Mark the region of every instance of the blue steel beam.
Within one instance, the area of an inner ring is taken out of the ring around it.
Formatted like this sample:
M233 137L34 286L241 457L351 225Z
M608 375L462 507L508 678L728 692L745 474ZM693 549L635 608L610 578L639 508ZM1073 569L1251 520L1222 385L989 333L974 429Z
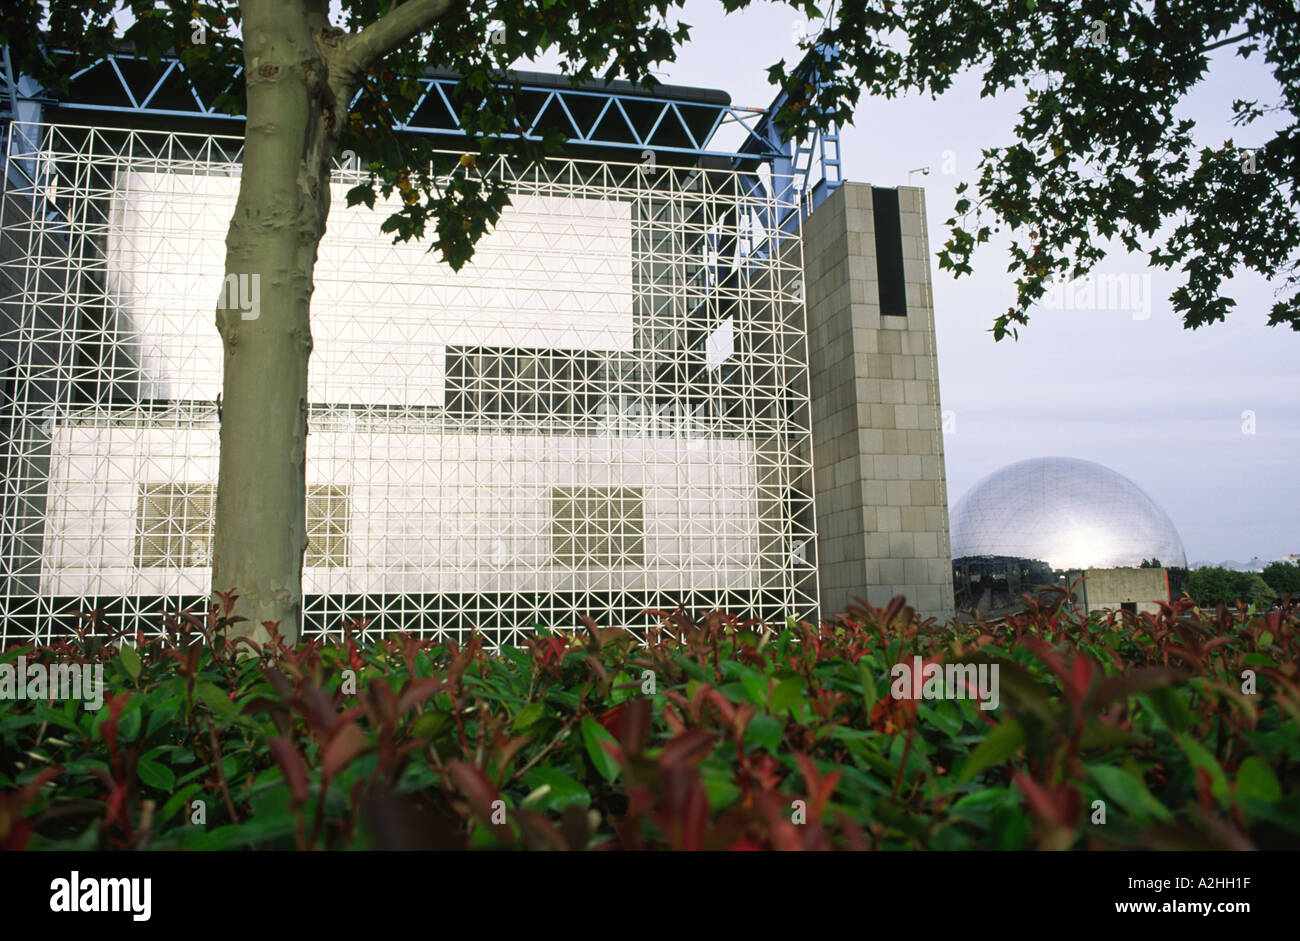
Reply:
M531 102L524 137L540 141L547 121L558 125L571 144L636 152L635 160L645 148L668 154L722 157L759 163L777 156L755 132L762 112L715 101L659 97L588 87L566 88L526 82L520 82L521 102ZM198 119L226 122L244 121L243 116L220 112L197 91L180 62L172 57L155 64L142 57L120 52L88 66L70 76L70 93L56 102L45 101L59 111ZM394 129L406 133L466 138L448 92L457 84L456 76L432 76L416 80L424 87L411 111L394 122ZM710 149L710 143L721 127L737 125L746 132L743 145L734 150ZM129 78L124 68L129 63L134 75Z

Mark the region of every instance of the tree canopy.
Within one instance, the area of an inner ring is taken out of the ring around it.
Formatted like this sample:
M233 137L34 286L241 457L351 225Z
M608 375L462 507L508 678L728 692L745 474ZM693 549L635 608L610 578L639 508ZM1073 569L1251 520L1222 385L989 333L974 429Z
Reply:
M791 110L848 120L861 94L891 97L910 90L940 95L968 68L982 73L982 95L1023 94L1014 142L983 150L974 187L962 182L949 237L938 253L939 266L960 275L969 274L975 249L1004 228L1012 234L1009 271L1016 275L1017 301L994 321L995 338L1015 333L1052 281L1084 277L1106 253L1105 240L1115 239L1126 251L1145 254L1152 265L1183 272L1170 301L1189 329L1224 320L1235 305L1225 282L1238 270L1252 270L1274 281L1278 292L1268 322L1300 330L1300 214L1300 18L1294 3L1194 0L1143 2L1104 0L915 0L844 0L835 6L834 23L818 38L839 50L840 67L822 89L808 85L806 100L792 101ZM1193 120L1179 111L1189 92L1208 77L1211 52L1229 46L1241 57L1260 56L1276 80L1276 87L1233 102L1231 118L1244 138L1197 148ZM781 64L771 70L774 79L789 82Z
M1220 604L1231 606L1241 601L1261 607L1273 603L1275 592L1266 579L1258 573L1237 571L1215 566L1207 566L1190 571L1187 593L1200 606L1214 606Z
M1300 565L1284 561L1274 561L1265 566L1261 573L1262 579L1278 594L1290 594L1300 597Z

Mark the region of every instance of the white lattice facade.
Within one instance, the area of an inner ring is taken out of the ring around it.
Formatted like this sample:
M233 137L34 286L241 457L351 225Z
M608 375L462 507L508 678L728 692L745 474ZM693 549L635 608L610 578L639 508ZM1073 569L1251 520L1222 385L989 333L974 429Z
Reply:
M309 415L305 631L310 635L367 619L371 630L458 636L476 628L505 643L533 625L572 627L584 613L606 624L635 627L651 620L644 608L721 608L768 619L813 616L817 602L802 253L796 234L776 242L753 224L766 206L731 172L558 160L520 170L503 163L483 170L509 180L513 203L467 267L457 274L416 243L393 245L378 229L388 209L346 208L344 194L357 178L341 169L315 275ZM238 138L16 123L11 129L0 257L0 346L5 368L0 428L4 476L0 526L0 613L4 642L65 633L83 612L99 610L110 625L155 631L163 611L200 603L207 589L222 359L213 316L223 277L224 239L238 187Z

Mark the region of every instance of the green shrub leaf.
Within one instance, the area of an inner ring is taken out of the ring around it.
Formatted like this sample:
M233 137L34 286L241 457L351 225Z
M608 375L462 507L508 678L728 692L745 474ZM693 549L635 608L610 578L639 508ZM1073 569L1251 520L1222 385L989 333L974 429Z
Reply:
M1105 793L1129 813L1141 819L1153 819L1163 822L1171 822L1173 817L1169 810L1151 795L1143 781L1122 768L1106 765L1091 765L1086 767L1086 771Z
M120 649L119 658L124 670L133 682L138 681L142 670L142 662L136 650L129 643L123 643Z
M175 776L170 769L156 761L141 759L137 764L137 775L143 783L162 791L171 792L175 786Z
M1211 776L1211 792L1221 804L1226 804L1229 798L1229 790L1226 777L1217 759L1199 742L1187 734L1179 733L1175 737L1180 746L1187 755L1194 768L1203 768Z
M959 775L959 780L969 780L981 772L1004 761L1016 753L1025 743L1024 729L1016 719L1008 719L993 728L971 754Z
M1273 770L1260 758L1252 755L1246 758L1241 764L1238 770L1236 784L1236 792L1238 796L1269 803L1278 801L1282 795L1281 786Z
M558 769L550 767L538 767L529 771L525 778L526 783L534 792L543 791L536 800L526 800L523 806L533 810L558 813L571 806L588 807L591 802L591 795L579 782L570 775Z
M771 716L759 714L753 717L746 729L743 741L747 747L762 747L774 756L778 756L784 732L784 722Z
M797 675L788 677L780 682L772 692L768 702L768 710L774 715L778 716L803 704L803 678Z
M619 767L611 755L602 747L603 743L617 743L611 734L591 718L583 717L581 724L581 730L587 754L596 769L606 781L612 782L619 775Z

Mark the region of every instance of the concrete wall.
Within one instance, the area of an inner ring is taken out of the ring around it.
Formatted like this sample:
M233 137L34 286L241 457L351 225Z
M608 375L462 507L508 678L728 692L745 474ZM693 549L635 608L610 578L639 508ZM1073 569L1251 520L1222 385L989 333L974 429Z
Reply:
M871 186L845 182L804 224L804 238L821 607L823 617L831 617L858 595L879 606L898 593L924 615L946 620L954 614L953 589L933 310L923 190L898 188L907 315L881 316Z
M1084 583L1081 594L1085 611L1119 608L1123 603L1136 603L1136 611L1156 613L1159 609L1158 600L1169 601L1168 572L1162 568L1112 568L1089 570L1083 573Z

